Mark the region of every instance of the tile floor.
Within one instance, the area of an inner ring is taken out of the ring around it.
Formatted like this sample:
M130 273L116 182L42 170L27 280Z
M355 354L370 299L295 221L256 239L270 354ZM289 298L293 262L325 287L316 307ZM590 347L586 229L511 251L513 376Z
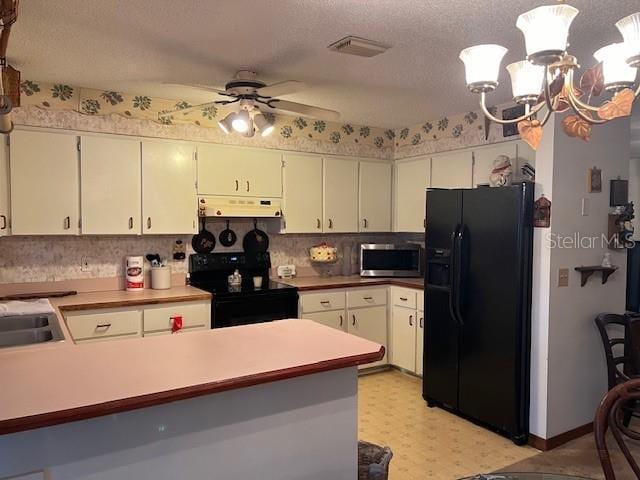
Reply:
M359 380L359 438L364 440L391 447L394 453L391 463L390 480L450 480L478 473L489 473L541 453L530 447L517 447L509 440L437 408L428 409L421 395L421 380L394 370L362 376Z

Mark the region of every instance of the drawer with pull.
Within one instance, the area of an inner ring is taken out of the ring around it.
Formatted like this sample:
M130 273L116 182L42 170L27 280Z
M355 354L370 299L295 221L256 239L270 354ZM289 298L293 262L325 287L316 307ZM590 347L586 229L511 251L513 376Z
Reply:
M413 289L404 288L400 287L392 287L392 297L393 305L405 307L415 309L417 301L417 291Z
M313 293L300 295L300 301L301 313L305 313L318 312L343 309L345 308L345 292L324 292L322 293Z
M209 303L200 302L194 303L186 303L175 303L168 305L152 306L144 308L143 327L144 335L146 336L151 333L160 332L168 333L175 329L177 331L184 329L210 328L210 317L211 309Z
M84 340L113 337L138 336L141 334L142 321L142 309L133 310L129 309L109 309L108 311L102 310L93 310L77 312L70 312L65 315L66 324L74 340Z
M385 305L387 304L387 288L378 288L374 289L353 290L347 292L347 308L356 308L372 306Z

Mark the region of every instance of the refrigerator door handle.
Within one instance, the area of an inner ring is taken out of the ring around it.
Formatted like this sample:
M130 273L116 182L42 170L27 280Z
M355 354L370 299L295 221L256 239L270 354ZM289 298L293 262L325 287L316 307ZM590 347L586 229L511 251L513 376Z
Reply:
M466 227L463 225L458 228L456 235L455 248L455 261L454 284L455 284L454 291L454 304L455 316L461 328L464 326L464 322L462 312L461 299L463 296L464 289L463 284L463 262L465 234Z
M460 320L457 316L456 311L456 293L457 261L457 247L458 243L457 241L460 228L458 224L451 236L451 240L449 282L450 287L449 298L449 311L451 316L460 327Z

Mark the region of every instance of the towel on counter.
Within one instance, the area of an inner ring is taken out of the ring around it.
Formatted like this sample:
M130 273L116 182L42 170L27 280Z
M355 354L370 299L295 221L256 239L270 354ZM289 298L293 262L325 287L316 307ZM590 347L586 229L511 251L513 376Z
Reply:
M48 314L54 312L54 309L48 299L36 299L38 300L26 301L14 301L0 302L0 317L23 315Z

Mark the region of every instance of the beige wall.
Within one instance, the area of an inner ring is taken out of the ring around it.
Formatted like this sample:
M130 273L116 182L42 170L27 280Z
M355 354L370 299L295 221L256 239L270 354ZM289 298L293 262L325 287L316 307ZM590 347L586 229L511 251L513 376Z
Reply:
M560 117L547 126L536 161L538 190L552 200L552 220L550 229L536 229L536 240L533 329L532 350L532 408L531 416L532 433L546 439L591 422L597 406L607 387L604 352L593 319L601 312L625 312L626 252L612 251L600 243L600 235L607 232L607 215L609 211L609 180L619 177L628 179L630 138L628 119L619 120L603 126L594 127L591 141L587 143L566 136L561 128ZM606 285L602 285L597 274L581 289L579 273L574 271L574 267L585 265L599 265L605 252L612 252L612 263L620 268L611 277ZM584 238L597 238L589 248L550 248L548 234L571 237L577 234ZM602 168L603 189L602 193L587 193L586 186L587 169L594 166ZM557 287L559 268L569 268L570 276L569 287ZM581 215L581 204L583 197L588 202L587 216Z

